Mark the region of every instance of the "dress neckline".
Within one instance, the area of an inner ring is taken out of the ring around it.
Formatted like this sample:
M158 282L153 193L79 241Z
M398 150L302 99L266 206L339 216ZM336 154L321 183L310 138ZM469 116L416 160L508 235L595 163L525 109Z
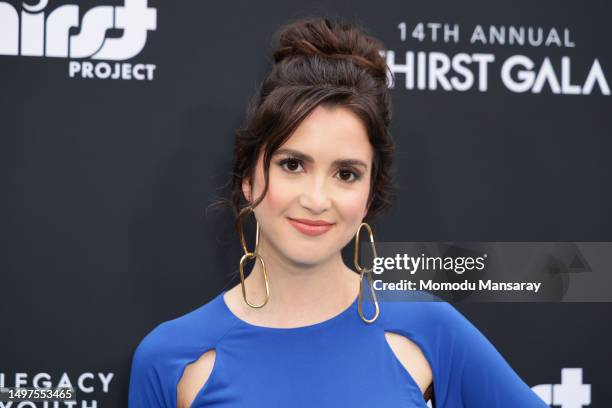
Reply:
M236 315L231 310L225 301L224 296L227 290L223 290L218 296L218 299L226 313L234 320L240 323L244 326L254 329L254 330L278 332L292 332L309 331L327 326L343 318L348 315L353 311L356 313L357 305L359 296L356 296L349 306L339 313L323 321L303 326L291 327L275 327L256 325L248 322L240 318Z

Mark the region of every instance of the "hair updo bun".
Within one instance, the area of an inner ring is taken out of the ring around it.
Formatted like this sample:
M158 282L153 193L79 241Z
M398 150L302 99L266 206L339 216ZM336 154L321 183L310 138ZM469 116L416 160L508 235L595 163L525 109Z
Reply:
M387 81L387 65L380 52L384 47L379 40L365 34L352 25L341 22L332 23L328 18L323 19L303 20L286 25L279 34L279 45L273 54L276 64L286 58L298 56L326 58L349 61L366 70L375 77Z
M388 129L391 117L391 103L388 70L385 60L381 55L383 47L380 41L353 25L328 18L316 18L293 21L282 27L277 33L278 43L273 53L274 64L261 83L249 106L245 125L236 131L232 180L231 204L236 216L235 227L239 234L242 227L242 218L261 202L268 190L270 161L273 154L291 135L307 115L320 105L332 107L339 106L349 110L362 120L374 151L367 215L365 219L369 221L391 206L397 190L392 178L391 170L394 148ZM258 159L262 149L265 183L262 194L243 206L242 182L246 178L252 182Z

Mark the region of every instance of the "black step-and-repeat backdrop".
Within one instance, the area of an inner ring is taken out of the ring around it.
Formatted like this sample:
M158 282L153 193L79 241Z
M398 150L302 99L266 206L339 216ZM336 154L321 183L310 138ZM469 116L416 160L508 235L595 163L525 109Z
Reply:
M274 32L289 19L317 15L338 16L363 25L386 44L386 60L394 73L392 134L397 146L397 175L401 190L395 208L374 226L378 241L612 241L611 143L612 9L608 1L438 1L434 2L336 1L279 1L167 2L142 0L0 1L0 180L2 185L0 243L0 387L73 386L79 395L74 407L126 407L131 358L136 345L155 325L193 310L232 285L241 252L230 213L206 207L228 188L234 132L243 122L247 102L270 65ZM522 378L553 406L567 408L612 405L610 374L612 336L610 303L487 303L456 306L491 340Z

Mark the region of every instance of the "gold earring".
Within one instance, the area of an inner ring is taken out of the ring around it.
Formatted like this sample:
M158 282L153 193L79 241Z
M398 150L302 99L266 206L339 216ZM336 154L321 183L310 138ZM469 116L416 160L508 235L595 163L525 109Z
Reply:
M241 280L242 293L245 302L250 306L254 308L260 308L267 304L270 294L269 283L265 264L263 258L258 254L259 236L259 225L256 220L256 237L255 248L251 253L247 248L242 225L240 225L240 238L244 253L240 260L239 268ZM264 277L266 292L266 297L263 303L256 305L250 302L247 298L245 283L244 269L244 265L247 260L254 258L260 261L262 268ZM251 207L250 209L251 213L253 210Z
M374 239L371 227L366 222L362 222L357 231L355 238L355 242L354 263L357 270L360 274L358 301L358 311L362 320L367 323L372 323L378 318L380 309L372 283L372 268L362 268L359 264L359 239L361 228L364 227L368 230L370 242L373 254L376 259L377 256ZM364 274L367 274L368 285L375 305L375 313L373 318L369 319L366 318L363 313L362 300L362 283Z

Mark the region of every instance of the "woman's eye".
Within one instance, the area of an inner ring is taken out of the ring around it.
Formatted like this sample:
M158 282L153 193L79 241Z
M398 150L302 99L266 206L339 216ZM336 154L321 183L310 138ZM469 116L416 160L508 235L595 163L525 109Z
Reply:
M357 180L361 176L355 172L351 170L345 169L341 169L338 173L343 181L349 182L353 182Z
M284 159L279 162L279 165L284 168L290 172L295 172L301 165L301 161L297 159L293 158L286 158L288 159Z

